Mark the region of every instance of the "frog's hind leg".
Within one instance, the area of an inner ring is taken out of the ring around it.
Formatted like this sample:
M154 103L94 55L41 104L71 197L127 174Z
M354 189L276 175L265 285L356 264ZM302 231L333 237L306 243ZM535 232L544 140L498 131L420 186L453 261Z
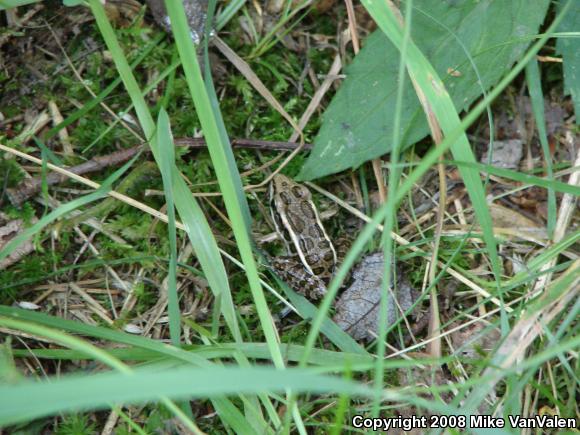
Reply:
M274 272L282 278L294 290L312 300L319 300L326 292L326 285L320 278L312 274L305 268L303 264L294 257L275 257L271 262Z

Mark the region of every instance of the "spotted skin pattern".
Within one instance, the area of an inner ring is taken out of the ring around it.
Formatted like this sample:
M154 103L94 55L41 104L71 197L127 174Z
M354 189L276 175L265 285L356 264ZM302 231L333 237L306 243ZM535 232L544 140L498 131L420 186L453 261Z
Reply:
M284 175L277 174L272 181L270 189L270 198L272 217L278 232L283 239L289 252L295 255L273 259L272 264L278 274L297 291L312 299L318 299L323 296L326 291L326 286L334 274L337 263L337 254L321 222L316 209L312 201L311 193L306 187L296 183Z

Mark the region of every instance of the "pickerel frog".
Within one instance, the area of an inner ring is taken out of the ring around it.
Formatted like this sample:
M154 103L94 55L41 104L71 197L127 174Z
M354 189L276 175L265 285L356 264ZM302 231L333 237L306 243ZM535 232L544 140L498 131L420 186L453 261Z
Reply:
M270 186L270 201L272 217L278 233L284 242L288 251L292 255L274 258L272 264L276 271L293 289L311 299L320 299L326 292L326 287L333 275L339 261L336 250L323 226L309 190L304 186L283 175L279 174L274 177Z

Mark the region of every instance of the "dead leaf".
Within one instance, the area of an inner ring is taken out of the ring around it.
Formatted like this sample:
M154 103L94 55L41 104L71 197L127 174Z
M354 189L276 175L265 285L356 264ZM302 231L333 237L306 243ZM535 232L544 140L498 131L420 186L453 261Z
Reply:
M336 313L333 319L335 323L357 340L367 339L371 340L375 338L374 334L378 333L379 306L381 295L381 285L384 268L384 257L381 251L364 257L354 270L352 275L353 283L342 295L336 303ZM416 294L405 280L400 280L396 287L398 304L394 302L394 291L389 291L387 303L387 324L391 325L402 316L401 311L406 311L411 307L416 299Z
M495 228L504 228L517 230L518 233L527 234L530 236L541 239L547 238L547 234L545 228L539 225L532 220L526 217L517 211L498 204L491 204L489 208L493 223Z
M491 165L495 167L509 169L516 169L523 155L522 141L519 139L510 139L512 140L498 141L494 141L493 144ZM484 154L480 160L484 164L488 164L489 154L489 148Z

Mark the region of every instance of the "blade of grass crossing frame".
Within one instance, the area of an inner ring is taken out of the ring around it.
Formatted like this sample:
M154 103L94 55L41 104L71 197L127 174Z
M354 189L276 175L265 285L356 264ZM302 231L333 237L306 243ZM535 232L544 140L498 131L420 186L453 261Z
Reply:
M200 263L214 295L217 299L221 299L224 294L231 297L228 280L224 265L211 229L200 207L180 175L174 171L173 178L173 184L175 204L197 257ZM146 137L150 140L154 138L155 126L147 105L111 26L107 18L102 5L98 0L89 0L90 5L101 33L111 53L116 66L134 106L140 123ZM224 318L233 336L240 341L241 337L234 313L225 311ZM153 155L159 167L160 159L156 144L153 139L150 144ZM234 428L236 422L227 420L230 414L220 416L225 422ZM222 308L233 305L221 304ZM214 400L229 401L224 398Z
M196 253L198 257L215 298L221 300L220 306L225 320L231 333L238 342L242 340L234 307L226 272L212 231L199 205L184 182L180 174L174 173L173 183L175 204Z
M536 126L546 166L547 180L553 180L553 164L547 137L544 109L544 99L541 84L540 72L537 59L533 59L526 65L526 78L528 89L530 95L534 117L536 122ZM547 222L547 229L550 239L553 235L556 221L556 199L554 190L549 188L548 193L547 207L548 211Z
M219 104L212 79L211 68L211 63L209 58L208 45L211 35L211 26L206 26L203 41L204 65L204 80L206 89L212 108L222 143L228 144L229 141L224 121L219 108ZM259 405L258 397L252 396L241 397L244 404L245 414L248 421L253 427L255 431L262 432L270 430L265 424L261 408ZM240 177L231 177L235 185L235 192L241 205L241 209L247 231L250 231L251 225L251 219ZM274 425L279 425L280 421L275 409L267 394L261 393L259 398L268 412ZM231 147L226 147L225 152L230 174L235 174L237 170L235 159ZM217 4L215 0L209 0L206 23L212 23ZM235 359L241 367L250 367L251 365L246 356L241 352L236 352ZM222 300L222 302L231 305L231 311L235 314L235 309L231 295L228 292L227 299Z
M0 324L11 328L24 331L33 334L49 338L70 348L78 350L107 365L119 372L121 375L126 376L133 373L133 369L121 361L99 348L85 341L62 332L31 323L16 320L0 316ZM29 402L24 406L20 406L14 414L24 420L33 417L38 410L43 408L43 400L35 396L29 396ZM189 429L195 433L199 433L199 431L193 422L179 410L175 404L165 396L158 396L157 399L161 400L166 407ZM8 402L12 396L0 394L0 410L9 406ZM71 410L67 406L64 401L59 402L58 399L54 399L53 406L61 406L65 410ZM91 390L83 390L84 394L89 396L97 389ZM110 399L102 405L112 408L115 407L110 403ZM29 383L25 381L14 387L18 389L21 385ZM2 418L0 415L0 426L2 426ZM6 403L2 403L3 399ZM23 409L27 410L23 413Z
M0 0L0 11L2 10L14 8L25 5L38 2L38 0Z
M151 91L159 88L159 84L163 82L168 76L167 87L169 90L171 79L171 75L174 74L177 68L181 63L177 60L169 64L164 71L163 71L150 82L145 87L142 92L143 97L147 96ZM102 140L108 134L121 122L121 118L116 118L110 123L106 129L102 130L100 134L92 140L93 141L83 148L82 153L85 153ZM129 113L133 108L133 103L131 102L126 107L119 111L119 115Z
M361 355L370 355L361 345L335 323L331 319L325 318L321 325L321 330L327 338L343 352ZM303 297L299 295L291 289L287 289L286 293L291 303L298 311L303 319L312 319L317 315L319 308L318 308ZM283 282L281 285L285 285Z
M174 146L168 116L164 108L161 108L158 116L157 131L157 146L159 150L160 166L165 195L168 220L168 234L170 250L167 281L168 303L169 325L171 341L174 346L179 346L180 342L180 317L181 319L177 290L176 274L177 262L177 248L176 235L175 212L173 194L173 179L176 171Z
M176 44L181 58L186 80L201 124L223 197L227 213L230 218L235 239L246 273L258 316L274 365L280 369L285 367L279 344L279 339L261 285L252 249L248 206L243 191L240 177L218 106L217 98L211 99L210 94L214 94L213 85L204 82L196 53L195 47L191 39L183 4L177 0L166 0L165 4L169 15ZM291 411L298 430L301 434L306 432L297 407L291 406Z
M152 352L158 353L160 358L164 356L185 362L200 367L209 367L212 363L205 358L197 355L191 352L187 352L175 347L166 345L158 341L136 335L113 330L105 327L91 325L31 311L13 307L3 306L0 305L0 315L12 318L34 322L47 327L58 329L71 333L89 336L95 338L133 346L140 349L145 349Z
M186 18L182 3L176 0L167 0L166 5L188 85L199 117L224 200L227 212L232 222L232 228L243 263L245 267L252 294L263 331L271 352L274 364L280 368L284 367L284 363L278 344L278 339L259 279L248 230L245 224L244 210L248 208L244 198L240 198L236 192L236 187L240 181L234 182L233 178L240 178L236 166L232 167L226 150L230 147L228 142L224 142L224 136L221 131L202 77L194 45L190 37Z
M208 42L211 36L211 28L206 25L206 33L203 41L204 49L204 81L207 93L213 112L218 132L219 132L222 144L228 145L223 150L226 158L225 162L227 163L230 175L238 173L235 157L231 146L229 146L229 139L224 121L219 107L219 103L212 78L211 65L208 49ZM251 234L251 218L248 204L245 198L245 194L240 177L232 176L232 181L234 184L234 190L239 202L247 232ZM209 0L207 22L212 22L213 15L216 7L216 0Z
M386 348L385 340L387 332L387 297L390 288L394 287L392 283L392 257L394 253L394 242L391 233L395 224L397 205L394 201L402 170L398 166L401 143L400 132L400 126L403 103L404 86L406 77L406 60L412 24L412 0L407 0L405 14L406 24L401 45L397 82L398 82L393 127L391 160L388 181L387 205L388 210L385 218L383 232L381 236L381 241L383 246L384 264L384 271L381 286L381 294L379 310L379 327L377 345L378 358L375 365L374 380L375 397L372 408L372 417L378 417L380 410L380 396L384 381L384 359Z
M10 328L45 337L59 344L82 353L106 365L123 373L130 373L131 369L124 363L104 350L95 346L90 343L78 338L52 328L47 328L46 326L6 317L0 316L0 325Z
M148 141L152 139L155 131L155 124L147 105L126 58L121 48L114 31L107 17L103 6L99 0L88 0L90 6L101 34L110 52L118 72L133 103L142 129ZM152 143L152 149L155 154L157 150Z
M182 346L183 352L178 355L187 357L192 354L205 358L215 359L220 358L234 358L236 352L251 358L267 360L269 356L265 343L246 342L241 344L235 342L223 343L212 343L209 345L203 344ZM375 358L370 355L366 356L350 353L320 349L314 349L308 362L312 365L318 366L326 372L332 372L347 367L357 372L371 369ZM123 361L145 362L152 363L169 361L174 362L182 362L183 360L171 353L163 353L136 346L118 347L113 345L101 347L111 355ZM40 359L63 360L90 360L86 355L74 350L60 349L29 348L27 349L12 349L12 354L18 357L34 356ZM287 361L298 361L302 352L303 346L291 344L282 344L281 347ZM400 367L406 363L402 360L393 359L385 362L385 366L391 369ZM204 361L203 366L211 366L211 361Z
M287 388L316 393L340 393L369 397L369 390L365 386L327 375L316 374L309 371L296 369L280 371L269 367L262 367L246 369L217 367L203 370L190 367L174 367L169 370L161 370L159 366L134 370L131 374L110 372L95 375L69 376L56 380L35 382L31 381L22 382L15 385L5 384L0 385L0 425L11 424L61 412L81 411L90 408L108 408L113 397L121 403L143 403L156 400L161 396L171 397L176 399L213 397L223 395L250 394L262 391L282 391ZM453 411L452 407L444 406L442 410ZM223 382L216 382L217 378Z
M465 167L474 168L480 171L495 175L529 185L537 186L553 190L557 192L570 194L580 196L580 187L579 187L553 179L544 178L517 171L492 166L485 164L474 162L448 161L446 163ZM580 171L580 167L572 167L573 172Z
M244 412L248 423L258 432L263 433L271 430L265 422L259 402L261 401L269 416L272 423L277 428L280 424L280 420L275 408L269 397L266 393L260 393L258 397L251 395L241 397L244 405ZM212 78L208 47L208 42L211 36L211 26L206 26L203 41L204 65L204 80L207 94L210 101L218 130L223 144L229 144L228 136L219 105ZM241 210L247 232L250 233L251 223L251 218L240 177L232 177L235 193L241 206ZM237 174L237 167L232 149L228 146L224 151L230 174ZM206 23L212 23L217 4L216 0L209 0ZM241 367L250 367L251 365L246 356L241 352L236 352L235 359ZM231 305L231 312L236 313L231 294L224 295L223 303Z
M244 407L244 411L247 421L253 428L255 432L267 432L271 430L265 422L259 402L262 402L274 426L279 426L280 422L277 412L268 395L262 392L257 397L253 395L241 396ZM211 30L211 26L206 26L203 42L204 62L204 80L207 93L211 104L222 142L228 145L229 141L224 121L219 108L219 104L213 83L208 48ZM240 177L231 177L235 187L235 192L241 205L241 209L246 231L250 232L251 224L251 217ZM231 147L226 147L225 152L230 174L234 174L238 171ZM206 23L212 23L216 7L216 0L209 0ZM251 363L242 352L237 352L235 356L236 360L241 367L251 367ZM231 294L227 292L221 302L232 307L223 307L236 315ZM240 333L240 343L242 343Z
M161 357L165 356L175 360L182 361L200 368L212 367L213 363L204 357L193 352L185 351L148 338L117 331L99 326L94 326L57 317L22 309L0 305L0 316L16 320L34 322L41 325L46 331L46 327L55 328L73 333L129 345L156 353ZM214 397L211 401L216 410L223 409L228 412L219 415L223 421L236 430L236 433L249 433L247 432L237 432L245 427L240 421L242 415L228 398ZM147 359L152 360L153 356Z
M176 201L175 205L197 256L214 295L218 298L224 292L229 292L229 285L224 265L210 227L201 209L182 178L174 174L173 184L174 192L174 198L187 198L186 201ZM112 28L107 18L103 7L99 0L88 0L101 33L112 56L120 76L132 101L140 123L145 135L149 139L153 138L155 131L155 125L144 98ZM233 335L237 334L237 319L228 313L224 313L224 318ZM158 165L160 161L156 144L152 140L151 150Z

